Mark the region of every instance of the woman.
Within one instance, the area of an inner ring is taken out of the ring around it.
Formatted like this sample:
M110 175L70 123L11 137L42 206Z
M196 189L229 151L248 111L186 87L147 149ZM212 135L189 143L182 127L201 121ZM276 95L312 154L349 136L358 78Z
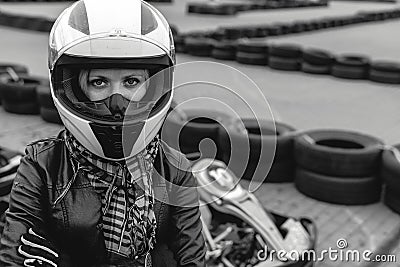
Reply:
M116 0L112 1L80 0L65 10L56 21L50 34L49 61L52 96L66 129L56 137L39 141L28 145L14 182L0 249L0 266L205 266L205 249L195 181L187 160L160 140L160 129L172 101L173 91L172 83L175 58L173 42L168 24L159 12L151 6L141 0Z

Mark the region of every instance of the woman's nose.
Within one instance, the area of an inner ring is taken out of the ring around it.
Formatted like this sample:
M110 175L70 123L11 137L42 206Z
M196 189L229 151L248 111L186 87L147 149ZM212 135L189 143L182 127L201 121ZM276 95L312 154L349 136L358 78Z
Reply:
M122 95L125 98L130 99L130 93L126 90L125 89L123 85L119 82L114 82L112 83L111 84L111 91L109 95L118 94Z
M111 94L122 94L122 84L121 86L120 82L111 82Z

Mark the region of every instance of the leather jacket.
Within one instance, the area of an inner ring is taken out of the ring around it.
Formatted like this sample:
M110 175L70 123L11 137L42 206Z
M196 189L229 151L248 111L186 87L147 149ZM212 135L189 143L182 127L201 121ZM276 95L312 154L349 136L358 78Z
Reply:
M0 266L23 266L23 259L17 252L21 235L27 232L29 228L35 226L45 230L59 252L61 261L59 266L107 266L104 239L102 232L101 217L101 199L91 186L84 172L80 172L72 182L74 174L70 157L61 134L56 137L37 141L27 146L25 155L22 160L16 175L10 197L10 205L6 215L6 222L1 240L0 255ZM202 234L202 227L198 205L198 196L195 178L189 170L190 166L185 157L162 142L159 151L154 163L153 187L156 201L154 207L157 222L155 247L151 252L152 266L168 267L179 266L205 266L205 243ZM173 203L183 203L178 206L167 204L170 198L175 198ZM66 192L62 199L54 205L55 200L64 192ZM183 187L170 187L166 180Z

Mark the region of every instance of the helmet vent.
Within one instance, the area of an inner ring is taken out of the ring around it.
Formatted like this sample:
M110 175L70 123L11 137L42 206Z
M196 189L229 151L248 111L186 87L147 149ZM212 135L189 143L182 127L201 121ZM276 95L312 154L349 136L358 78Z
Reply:
M88 35L90 34L88 22L88 19L85 5L83 1L80 1L71 12L68 23L71 27L83 33L84 34Z
M141 9L142 14L141 19L141 34L144 35L145 35L157 29L158 25L157 21L154 17L152 13L149 8L148 8L142 4Z

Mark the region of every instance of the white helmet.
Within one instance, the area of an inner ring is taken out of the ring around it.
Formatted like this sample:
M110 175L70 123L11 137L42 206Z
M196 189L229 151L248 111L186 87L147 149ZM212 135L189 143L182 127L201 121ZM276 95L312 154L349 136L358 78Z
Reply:
M159 11L144 1L138 0L80 0L62 12L56 21L50 33L49 48L49 65L52 97L65 126L84 147L96 155L109 160L117 160L126 159L136 154L147 146L160 130L172 101L173 93L173 67L175 63L175 50L170 28L166 20ZM95 69L146 69L150 77L146 82L148 87L145 96L138 101L124 98L117 94L100 101L92 101L83 93L80 85L79 76L82 70Z

